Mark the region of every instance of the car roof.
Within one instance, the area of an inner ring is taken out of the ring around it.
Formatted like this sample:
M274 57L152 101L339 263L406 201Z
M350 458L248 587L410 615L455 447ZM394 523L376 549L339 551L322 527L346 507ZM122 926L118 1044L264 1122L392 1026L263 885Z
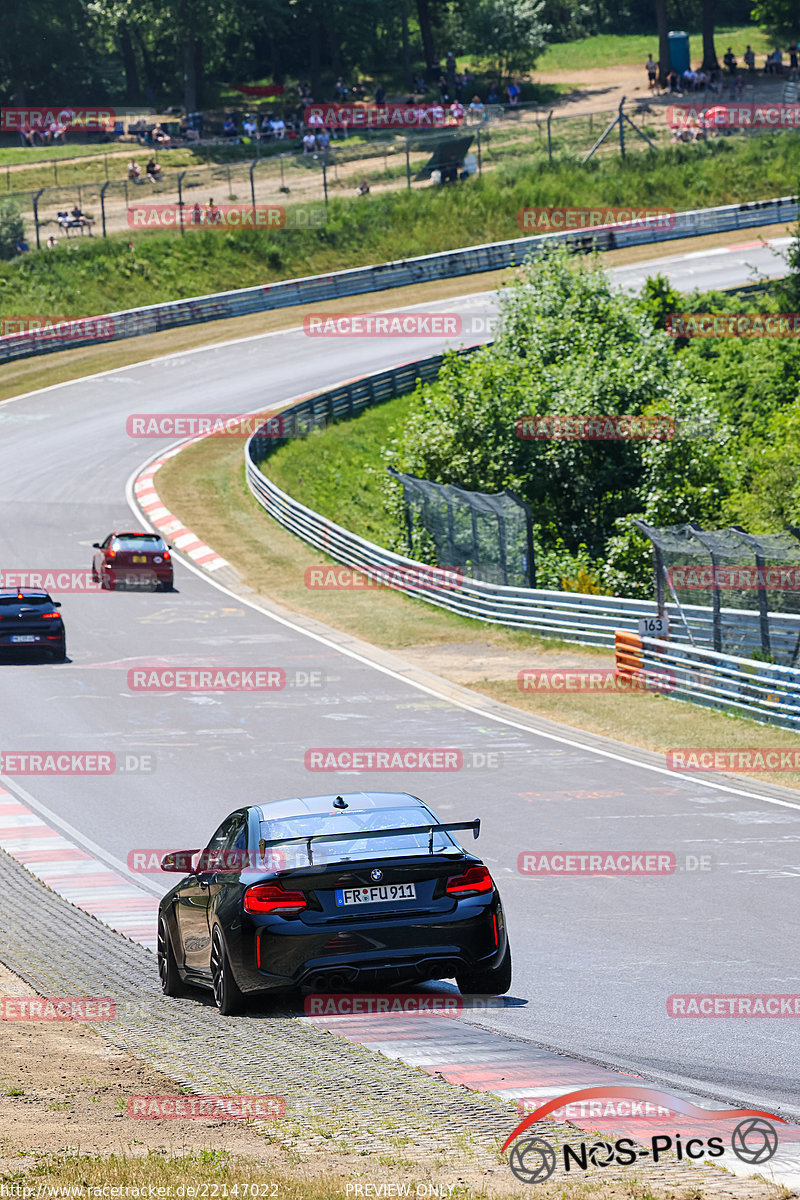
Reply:
M163 540L160 534L147 531L121 531L111 533L109 536L117 538L145 538Z
M349 809L353 811L370 811L402 807L416 807L429 811L423 801L409 793L397 792L366 792L361 791L352 793L333 793L324 795L305 797L296 797L272 801L254 807L261 820L279 819L303 815L328 815L333 811L347 811L343 809L334 809L333 802L340 797L346 801Z

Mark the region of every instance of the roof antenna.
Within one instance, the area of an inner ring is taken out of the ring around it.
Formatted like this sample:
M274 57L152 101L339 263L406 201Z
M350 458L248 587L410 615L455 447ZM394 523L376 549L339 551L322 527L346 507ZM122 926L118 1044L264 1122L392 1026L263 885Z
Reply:
M335 799L333 803L333 807L339 809L344 809L348 808L348 804L340 794Z

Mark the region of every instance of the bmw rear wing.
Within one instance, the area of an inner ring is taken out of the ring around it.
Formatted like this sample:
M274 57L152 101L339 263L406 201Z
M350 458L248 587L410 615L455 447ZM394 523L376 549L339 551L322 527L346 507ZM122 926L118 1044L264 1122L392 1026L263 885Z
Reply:
M476 819L468 822L449 822L429 824L417 826L406 826L376 830L346 830L336 833L315 834L275 839L261 839L260 848L269 848L294 844L304 844L307 849L309 863L313 865L312 843L323 843L346 840L357 841L365 839L383 838L398 835L410 835L425 834L429 835L428 853L433 853L434 833L461 830L472 830L474 839L479 838L481 819Z

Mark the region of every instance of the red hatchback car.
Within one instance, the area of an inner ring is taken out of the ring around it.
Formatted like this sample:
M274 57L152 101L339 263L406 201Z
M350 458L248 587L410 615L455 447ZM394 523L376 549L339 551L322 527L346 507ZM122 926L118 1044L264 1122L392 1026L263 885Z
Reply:
M103 588L112 590L116 588L151 589L169 591L173 586L173 566L168 546L158 534L138 532L116 532L108 535L103 543L93 543L95 550L92 567L93 580L100 583Z

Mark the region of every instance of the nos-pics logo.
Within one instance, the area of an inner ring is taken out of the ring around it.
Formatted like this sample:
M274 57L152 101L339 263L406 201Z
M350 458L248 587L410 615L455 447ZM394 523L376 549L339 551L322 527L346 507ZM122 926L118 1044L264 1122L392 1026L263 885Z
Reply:
M573 1146L565 1144L558 1149L538 1133L520 1136L555 1109L587 1099L617 1097L653 1103L705 1122L739 1119L730 1137L730 1148L736 1157L749 1165L760 1165L773 1158L778 1146L778 1135L772 1121L783 1122L781 1118L764 1111L740 1108L730 1109L706 1109L659 1090L621 1085L580 1089L551 1099L528 1115L509 1136L502 1147L504 1153L514 1141L509 1157L509 1165L514 1175L522 1182L532 1184L545 1181L554 1173L561 1158L565 1172L614 1165L631 1165L648 1157L655 1163L668 1154L695 1160L721 1157L726 1151L723 1136L695 1137L683 1141L680 1135L658 1134L641 1143L628 1137Z

